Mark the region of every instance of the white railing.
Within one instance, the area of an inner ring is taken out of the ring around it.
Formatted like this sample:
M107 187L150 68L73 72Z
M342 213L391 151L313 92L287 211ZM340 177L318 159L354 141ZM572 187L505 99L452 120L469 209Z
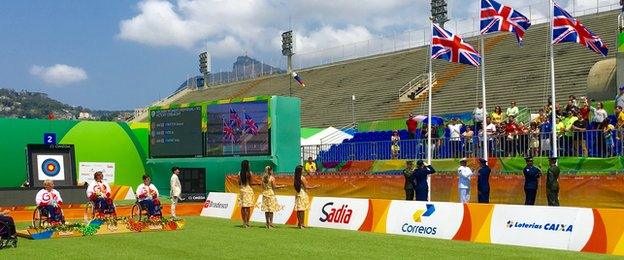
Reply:
M399 100L402 102L407 102L413 99L406 97L413 93L415 98L421 93L428 89L429 78L428 77L429 73L425 73L418 76L407 83L403 87L399 89ZM435 73L432 76L432 84L436 82Z

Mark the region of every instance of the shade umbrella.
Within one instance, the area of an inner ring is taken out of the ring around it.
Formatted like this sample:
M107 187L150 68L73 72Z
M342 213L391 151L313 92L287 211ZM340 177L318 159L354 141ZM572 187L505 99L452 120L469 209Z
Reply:
M444 119L440 117L436 116L433 116L431 117L432 125L441 125L444 123ZM428 117L423 115L419 115L414 117L417 121L426 124L428 123Z

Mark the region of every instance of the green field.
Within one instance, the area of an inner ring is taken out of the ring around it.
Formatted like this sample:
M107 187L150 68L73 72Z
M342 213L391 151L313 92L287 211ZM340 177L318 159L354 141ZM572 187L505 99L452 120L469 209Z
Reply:
M185 230L166 232L155 232L58 239L34 241L20 238L18 248L11 248L0 250L0 259L151 259L201 259L270 258L291 259L295 258L348 259L369 258L378 259L399 259L432 257L441 258L534 258L547 259L572 258L603 259L610 256L541 249L461 242L372 233L315 228L301 230L288 226L279 226L275 229L266 230L261 223L255 223L248 229L241 228L240 223L227 220L198 217L188 217Z

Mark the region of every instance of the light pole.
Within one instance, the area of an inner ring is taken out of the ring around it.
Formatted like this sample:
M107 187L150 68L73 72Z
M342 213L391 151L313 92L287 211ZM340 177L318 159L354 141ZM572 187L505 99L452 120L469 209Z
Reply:
M289 95L292 96L292 72L293 74L292 67L292 56L294 55L293 48L293 32L294 31L290 30L283 33L282 34L282 54L287 57L287 72L289 79Z
M356 99L355 95L352 95L352 123L354 124L356 123L355 112L355 103Z

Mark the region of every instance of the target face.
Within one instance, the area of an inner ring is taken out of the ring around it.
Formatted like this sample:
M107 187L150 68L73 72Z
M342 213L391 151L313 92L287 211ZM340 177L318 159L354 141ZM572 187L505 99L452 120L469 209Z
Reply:
M64 167L63 163L64 159L63 155L37 155L38 169L38 174L39 180L65 180Z
M48 176L53 177L59 174L60 170L60 166L59 162L54 159L46 159L42 164L42 170L44 174Z

